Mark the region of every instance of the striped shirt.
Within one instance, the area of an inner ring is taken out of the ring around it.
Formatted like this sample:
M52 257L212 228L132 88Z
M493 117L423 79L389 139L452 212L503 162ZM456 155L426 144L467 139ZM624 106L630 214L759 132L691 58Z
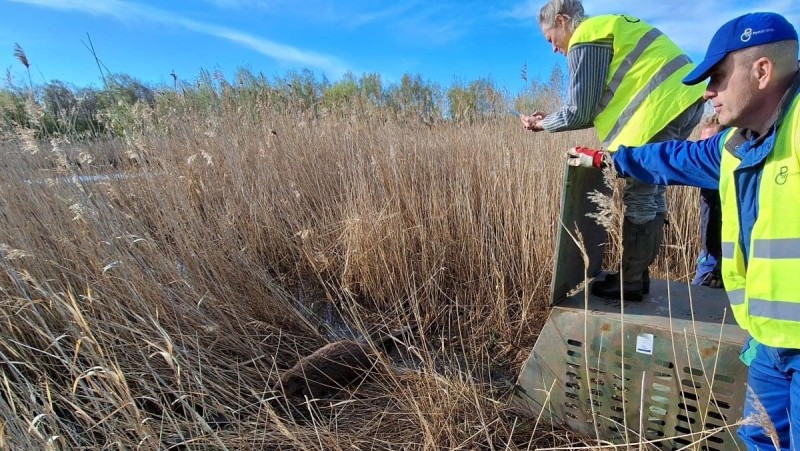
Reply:
M570 83L567 101L559 110L546 116L542 123L542 127L549 132L556 132L589 128L593 126L593 120L597 112L599 103L605 89L606 81L613 54L612 40L594 42L590 44L582 44L572 47L567 54L567 59Z

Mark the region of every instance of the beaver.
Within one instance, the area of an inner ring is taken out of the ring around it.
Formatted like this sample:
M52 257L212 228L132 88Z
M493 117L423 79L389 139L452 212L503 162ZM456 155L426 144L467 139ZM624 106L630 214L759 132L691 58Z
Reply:
M399 338L411 329L407 328L384 336L375 343L375 348L365 342L350 340L342 340L330 343L298 361L294 366L283 373L273 387L273 393L282 394L286 400L301 401L306 397L310 399L328 397L334 395L349 385L361 383L378 364L378 352L390 353Z

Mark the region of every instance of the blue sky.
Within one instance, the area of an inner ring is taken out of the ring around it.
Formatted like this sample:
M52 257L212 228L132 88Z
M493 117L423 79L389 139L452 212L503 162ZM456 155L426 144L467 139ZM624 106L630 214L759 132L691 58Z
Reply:
M99 71L86 46L88 33L102 62L113 72L129 74L148 83L170 84L172 70L183 80L194 80L202 69L221 72L230 80L238 67L248 67L269 77L286 75L287 70L309 68L335 82L347 71L379 73L387 83L397 82L404 73L421 74L423 78L448 86L455 81L490 77L499 85L514 93L524 86L519 74L526 63L529 78L546 78L555 64L564 64L564 57L552 54L534 19L544 0L442 0L438 1L398 0L392 2L351 0L0 0L0 68L9 70L16 83L25 82L22 67L13 56L14 43L20 43L31 61L34 83L57 79L80 86L100 85ZM724 21L749 11L774 11L784 14L795 24L800 26L800 2L793 0L660 0L584 0L587 14L624 13L636 15L661 28L685 49L695 61L701 59L710 36Z

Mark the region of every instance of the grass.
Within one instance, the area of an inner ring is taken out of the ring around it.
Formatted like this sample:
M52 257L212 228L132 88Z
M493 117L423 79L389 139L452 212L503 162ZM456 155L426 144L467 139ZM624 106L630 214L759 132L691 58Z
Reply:
M21 135L5 137L0 162L4 175L0 188L0 262L3 266L0 302L0 446L9 449L474 449L539 448L581 443L580 438L519 415L508 403L513 383L546 318L564 150L576 144L596 144L590 131L554 135L526 133L513 119L464 127L443 123L433 127L371 118L351 120L264 111L250 115L225 102L217 113L139 111L139 128L120 141L35 143ZM402 368L384 360L375 378L292 419L275 411L269 402L279 373L327 342L348 335L369 335L406 326L417 327L409 340L409 363ZM671 224L655 273L691 275L697 250L697 198L694 190L671 189ZM322 311L338 312L351 327L339 329L319 319ZM91 183L80 182L75 176L113 172L127 175Z

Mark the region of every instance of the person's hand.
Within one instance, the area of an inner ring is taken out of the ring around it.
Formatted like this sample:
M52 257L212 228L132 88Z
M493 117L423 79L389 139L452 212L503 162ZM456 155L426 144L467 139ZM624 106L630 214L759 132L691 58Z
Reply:
M567 153L567 164L574 167L601 168L603 165L603 161L605 152L600 150L596 150L584 147L576 147L568 150Z
M543 131L544 129L542 125L543 120L547 114L538 110L531 115L527 115L521 114L520 119L525 129L536 132Z

